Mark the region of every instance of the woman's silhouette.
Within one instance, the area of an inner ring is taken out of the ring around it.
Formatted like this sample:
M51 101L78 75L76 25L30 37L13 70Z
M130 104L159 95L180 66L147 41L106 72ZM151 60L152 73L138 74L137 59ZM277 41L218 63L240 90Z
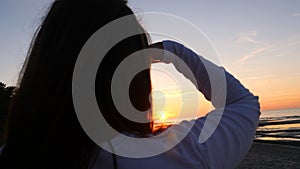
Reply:
M69 168L73 169L94 168L187 168L230 168L235 167L248 151L254 135L259 115L259 105L257 99L234 78L226 71L227 93L226 104L223 117L214 135L206 142L202 144L198 143L199 134L206 118L197 119L191 133L177 146L165 153L151 158L134 159L117 156L104 151L93 142L82 129L76 116L72 101L72 77L75 63L80 51L87 40L99 29L106 24L116 19L133 13L124 0L88 0L84 1L74 0L55 0L51 6L33 40L25 63L21 72L16 93L11 104L5 141L5 146L0 157L0 168L26 168L31 169L52 168ZM115 70L125 57L135 52L149 47L148 34L141 34L124 39L113 47L106 55L97 73L95 93L103 115L110 125L119 132L133 133L139 137L145 137L152 133L152 122L146 123L132 122L121 115L116 109L111 98L110 89L112 77ZM197 55L183 46L171 41L165 41L150 47L165 49L176 54L184 60L198 78L199 90L210 100L210 84L206 82L209 79L201 61ZM131 84L129 93L131 101L138 110L147 110L150 106L148 97L151 90L150 70L145 70L137 75ZM142 29L135 17L136 29ZM214 65L216 69L222 69Z

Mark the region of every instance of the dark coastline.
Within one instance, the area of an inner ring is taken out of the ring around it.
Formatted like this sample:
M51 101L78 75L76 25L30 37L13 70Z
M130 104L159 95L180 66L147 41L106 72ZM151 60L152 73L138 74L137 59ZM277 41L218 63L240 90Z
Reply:
M275 141L259 140L254 140L254 143L261 143L270 144L279 145L292 146L299 147L300 149L300 142L298 141Z

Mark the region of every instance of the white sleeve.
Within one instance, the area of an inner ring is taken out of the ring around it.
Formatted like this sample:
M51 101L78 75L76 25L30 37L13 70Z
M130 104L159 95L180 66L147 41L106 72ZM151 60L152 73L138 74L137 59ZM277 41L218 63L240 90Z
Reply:
M171 41L164 41L163 46L164 50L168 51L178 56L190 68L196 79L198 87L198 90L204 94L205 98L211 101L211 86L208 74L203 63L204 62L211 64L210 69L221 70L225 73L226 85L226 100L224 104L222 117L216 129L206 142L202 143L199 142L199 136L207 118L208 117L203 117L196 120L194 126L190 132L189 137L191 137L197 145L193 145L193 149L201 155L200 160L205 162L205 166L209 168L223 168L228 169L235 168L238 164L245 156L249 150L253 141L260 114L260 108L257 95L256 97L235 78L221 67L218 66L210 62L178 43ZM217 108L209 113L213 118L214 113L218 115L218 109L219 103L215 102L211 102ZM189 149L190 144L182 144ZM178 69L180 73L180 68L178 68Z

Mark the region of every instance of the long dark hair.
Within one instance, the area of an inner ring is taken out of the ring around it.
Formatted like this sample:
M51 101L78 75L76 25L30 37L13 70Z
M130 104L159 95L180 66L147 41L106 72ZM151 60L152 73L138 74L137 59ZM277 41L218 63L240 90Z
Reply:
M76 60L81 49L90 36L107 23L117 18L128 15L133 13L122 0L87 0L83 1L75 0L55 0L51 6L47 14L37 32L33 41L23 68L21 72L16 93L11 104L9 115L7 136L5 142L6 145L0 159L0 168L28 168L32 169L51 168L87 168L90 163L92 157L95 144L90 139L81 127L75 113L72 101L72 78L73 70ZM99 76L96 80L96 93L99 104L105 102L102 113L108 121L116 130L121 131L138 132L142 135L151 131L151 122L143 124L132 122L122 117L116 110L109 95L111 78L112 74L120 62L128 55L134 52L148 47L148 42L146 34L141 34L130 37L122 41L113 47L106 56L106 60L98 71ZM150 76L149 69L137 75L130 90L132 101L136 101L135 106L141 110L145 110L149 108L148 95L151 89Z

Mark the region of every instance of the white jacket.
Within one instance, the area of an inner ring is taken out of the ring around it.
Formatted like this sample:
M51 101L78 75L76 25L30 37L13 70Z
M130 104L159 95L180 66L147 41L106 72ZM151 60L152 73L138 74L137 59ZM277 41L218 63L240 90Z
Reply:
M184 139L172 149L162 154L146 158L131 158L115 156L115 163L118 169L207 169L234 169L246 155L250 148L253 141L260 114L260 108L257 95L255 96L236 79L222 68L217 66L178 43L170 41L163 41L164 50L177 54L191 70L196 78L198 86L198 90L203 93L208 100L211 100L211 86L208 82L210 78L207 73L203 63L205 62L207 67L211 72L218 71L223 71L225 74L225 89L227 89L225 106L216 100L211 103L217 108L208 114L212 115L210 120L214 121L214 114L217 120L219 113L219 109L224 110L218 126L209 139L203 143L199 143L199 136L207 118L203 117L195 120L182 122L171 129L167 135L180 135L183 130L188 126L194 123L193 127ZM99 148L98 157L93 165L93 169L114 169L114 156L103 149ZM172 62L173 59L166 57L165 62ZM140 151L133 146L131 146L132 151ZM122 144L127 147L126 140ZM180 72L182 69L175 66Z

